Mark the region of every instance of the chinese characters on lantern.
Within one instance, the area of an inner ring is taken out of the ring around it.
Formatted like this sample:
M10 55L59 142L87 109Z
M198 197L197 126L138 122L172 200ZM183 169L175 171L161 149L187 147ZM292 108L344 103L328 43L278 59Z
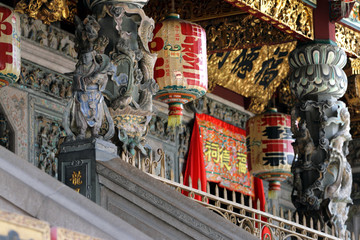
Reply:
M20 32L19 19L17 15L9 8L5 6L0 4L0 87L6 86L13 82L17 81L20 73L21 60L20 55Z
M207 90L208 85L206 45L206 32L199 25L180 19L177 14L170 14L164 21L156 24L154 31L154 36L153 41L149 44L149 48L152 52L157 54L157 59L154 70L154 77L160 87L155 98L170 105L169 110L168 127L174 127L181 124L181 120L183 105L205 94Z

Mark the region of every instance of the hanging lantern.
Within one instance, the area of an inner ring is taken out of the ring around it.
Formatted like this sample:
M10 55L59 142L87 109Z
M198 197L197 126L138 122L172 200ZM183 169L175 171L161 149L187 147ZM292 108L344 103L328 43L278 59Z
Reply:
M19 77L21 68L20 45L20 21L18 16L13 10L6 6L0 3L0 88L9 85L9 84L17 81Z
M200 26L181 19L178 14L171 14L162 22L156 24L154 31L154 36L153 40L150 44L151 51L158 54L157 60L155 65L154 76L159 86L159 90L155 98L169 105L169 111L168 126L173 127L181 124L181 120L183 105L205 94L207 90L207 84L208 80L207 75L206 36L205 30Z
M292 176L291 167L294 156L293 148L291 143L293 142L291 128L291 119L290 115L278 113L276 108L272 108L264 114L258 115L248 120L246 127L247 131L247 142L249 166L253 175L264 180L269 181L269 198L276 198L277 194L281 186L280 182L285 180L288 177Z

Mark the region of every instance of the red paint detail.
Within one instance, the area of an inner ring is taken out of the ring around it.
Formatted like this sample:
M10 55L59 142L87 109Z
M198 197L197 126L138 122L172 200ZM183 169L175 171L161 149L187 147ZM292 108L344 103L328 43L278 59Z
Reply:
M57 228L56 227L52 227L51 230L51 240L57 240Z
M2 16L0 20L0 37L2 32L3 33L6 35L10 35L12 32L12 26L10 22L5 22L5 21L11 14L11 10L5 7L0 7L0 12Z
M274 190L279 191L281 190L281 186L280 182L276 181L270 181L269 184L269 190Z
M245 97L230 90L220 86L216 86L212 92L211 93L229 101L234 103L243 107L245 107L245 100L244 102Z
M271 139L273 140L263 140L262 143L263 144L267 146L261 150L264 152L262 153L284 152L282 153L293 153L293 148L291 144L294 141L290 140L275 140Z
M186 55L183 55L183 59L190 65L184 65L183 67L186 69L192 69L197 70L201 69L199 67L199 60L198 56L197 58L191 58Z
M164 46L164 40L160 37L156 37L156 35L162 27L164 25L161 23L157 23L153 32L154 37L152 41L148 44L149 48L152 52L160 51Z
M7 53L12 53L13 51L12 45L8 43L1 43L0 41L0 70L4 70L6 68L6 64L8 63L11 64L13 63L13 59L12 55L8 55Z
M156 36L156 35L162 27L163 25L164 24L160 22L155 25L155 29L153 31L153 35Z
M4 79L0 79L0 88L3 87L10 85L9 84L9 82L8 81Z
M287 120L287 118L291 118L289 117L291 116L278 113L270 113L272 114L267 114L263 116L262 116L261 120L262 122L261 126L280 126L278 125L286 126L290 127L291 121Z
M198 25L186 22L180 22L181 28L181 32L183 35L187 35L200 36L203 31L203 29Z
M270 230L267 226L263 226L262 230L261 239L262 240L272 240L272 235ZM264 209L263 211L265 211Z
M335 33L335 23L330 22L330 15L329 8L330 10L329 1L327 0L318 0L316 9L314 9L314 38L317 40L331 40L335 42L336 42Z
M182 112L183 108L181 104L180 106L178 105L173 106L169 105L169 114L170 116L174 115L178 115L182 116L183 114Z
M162 58L157 58L154 69L154 77L156 81L159 78L161 78L165 76L165 72L164 69L160 68L164 65L164 59Z

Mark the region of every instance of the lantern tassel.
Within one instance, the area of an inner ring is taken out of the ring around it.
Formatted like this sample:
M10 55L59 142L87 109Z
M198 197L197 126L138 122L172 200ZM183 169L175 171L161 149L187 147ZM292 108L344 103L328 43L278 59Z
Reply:
M183 104L181 103L170 103L169 106L168 126L169 127L176 127L181 125L182 121L182 117L183 113L182 112L183 108Z
M269 199L278 199L278 190L269 190L268 197L269 195Z
M280 191L281 189L281 185L280 181L270 181L269 184L269 191L268 193L269 199L277 199Z
M180 126L182 122L182 115L169 115L168 118L168 127L173 127Z

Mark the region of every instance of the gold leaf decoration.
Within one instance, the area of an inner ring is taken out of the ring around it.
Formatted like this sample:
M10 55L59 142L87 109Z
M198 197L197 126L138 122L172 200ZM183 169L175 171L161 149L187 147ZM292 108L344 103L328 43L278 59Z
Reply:
M288 54L297 47L295 42L245 49L210 54L208 58L208 65L209 85L220 85L246 97L251 97L250 111L258 114L262 112L266 106L279 85L288 75L290 70L288 66Z

